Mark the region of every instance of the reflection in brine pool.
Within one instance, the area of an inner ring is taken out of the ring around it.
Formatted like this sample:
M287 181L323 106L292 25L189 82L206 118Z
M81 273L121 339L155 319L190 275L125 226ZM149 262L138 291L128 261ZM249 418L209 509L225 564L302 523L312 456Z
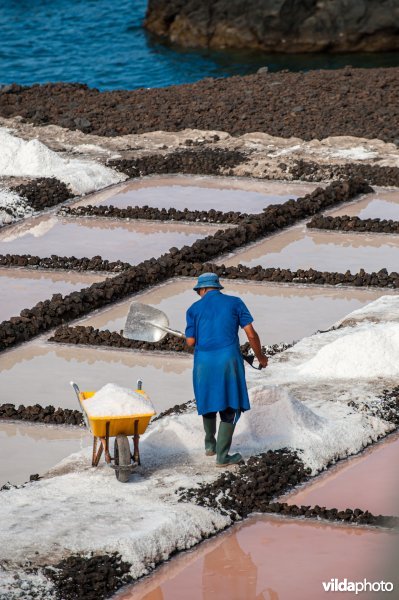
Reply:
M363 581L365 576L371 581L380 581L384 566L384 561L398 539L398 533L361 528L281 519L270 517L255 517L210 541L203 543L197 548L173 559L157 570L155 574L128 588L114 597L119 600L231 600L320 600L324 593L322 582L328 582L333 578ZM361 597L370 600L376 597L365 592Z

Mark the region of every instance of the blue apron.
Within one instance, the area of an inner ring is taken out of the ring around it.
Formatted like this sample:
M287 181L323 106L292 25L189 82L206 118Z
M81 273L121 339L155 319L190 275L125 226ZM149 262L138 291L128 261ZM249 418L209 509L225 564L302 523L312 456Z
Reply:
M234 343L224 348L216 350L196 350L194 356L193 384L198 414L202 415L210 412L219 412L229 407L237 411L249 410L250 406L245 377L244 361L238 344Z

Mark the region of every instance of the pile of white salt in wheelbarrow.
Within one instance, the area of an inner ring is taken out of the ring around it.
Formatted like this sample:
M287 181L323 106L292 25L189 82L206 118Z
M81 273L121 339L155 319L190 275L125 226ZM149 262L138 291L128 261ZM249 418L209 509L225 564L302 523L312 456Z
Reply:
M114 417L132 415L155 414L154 406L146 394L133 391L115 384L109 383L104 386L90 398L84 400L84 406L87 413L90 417Z

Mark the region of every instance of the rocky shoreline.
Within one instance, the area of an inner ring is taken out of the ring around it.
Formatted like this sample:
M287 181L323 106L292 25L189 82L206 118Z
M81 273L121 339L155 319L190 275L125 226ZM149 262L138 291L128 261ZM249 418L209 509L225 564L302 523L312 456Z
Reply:
M78 130L88 134L111 137L159 131L178 132L187 129L217 130L237 136L254 132L262 132L282 138L296 137L304 140L321 139L333 136L352 136L393 142L399 138L397 123L399 99L399 68L381 69L360 69L347 68L333 71L311 71L304 73L281 72L220 79L208 78L193 84L146 90L101 92L81 84L56 83L27 87L14 84L0 89L0 116L8 119L19 116L26 122L44 126L52 124L71 130Z

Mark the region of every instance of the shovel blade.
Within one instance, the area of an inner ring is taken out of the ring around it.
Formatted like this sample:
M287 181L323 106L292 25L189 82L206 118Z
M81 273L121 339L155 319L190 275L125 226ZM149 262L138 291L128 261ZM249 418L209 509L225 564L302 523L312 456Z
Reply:
M137 302L133 302L130 307L127 317L123 333L124 337L130 339L138 341L153 342L161 341L168 333L156 326L169 327L169 321L165 313L151 306Z

